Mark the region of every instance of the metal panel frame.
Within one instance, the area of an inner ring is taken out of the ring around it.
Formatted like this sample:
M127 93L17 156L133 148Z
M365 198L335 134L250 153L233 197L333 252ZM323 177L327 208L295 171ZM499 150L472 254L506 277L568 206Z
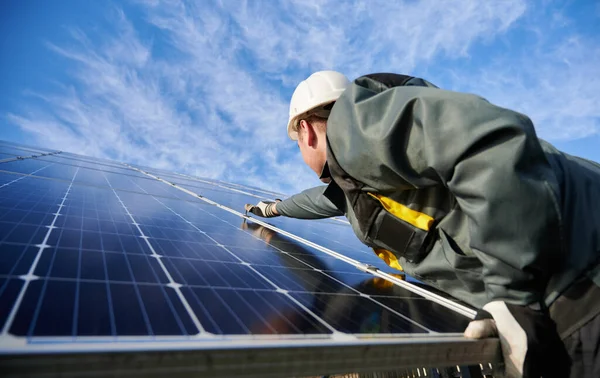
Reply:
M469 340L457 337L429 337L420 339L408 338L392 338L385 340L364 340L345 342L327 340L311 344L304 342L290 343L285 347L271 345L267 342L256 344L252 343L235 347L222 347L199 349L189 346L167 349L160 342L141 350L125 351L117 349L109 350L97 345L90 351L59 353L41 348L34 352L0 354L0 369L6 376L45 377L57 376L66 377L116 376L223 377L267 377L300 376L386 371L424 367L446 367L458 365L477 365L497 362L500 357L499 339Z

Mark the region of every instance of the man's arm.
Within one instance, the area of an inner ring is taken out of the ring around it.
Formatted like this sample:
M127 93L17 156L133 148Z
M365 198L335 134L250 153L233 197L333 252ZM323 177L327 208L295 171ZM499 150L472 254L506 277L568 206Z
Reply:
M272 205L265 203L267 211L253 211L253 213L262 216L273 216L282 215L288 217L300 219L319 219L344 215L341 211L336 208L323 194L327 186L323 185L305 190L282 201L272 204ZM254 207L260 207L262 202L255 206L250 205L246 205L247 210Z
M281 215L294 218L303 219L319 219L345 215L341 211L337 209L333 203L322 194L328 186L322 185L305 190L282 201L277 203L276 208L277 212Z

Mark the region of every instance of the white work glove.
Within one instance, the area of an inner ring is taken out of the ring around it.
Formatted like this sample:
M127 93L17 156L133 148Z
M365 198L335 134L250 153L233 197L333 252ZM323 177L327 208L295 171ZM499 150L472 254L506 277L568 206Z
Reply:
M281 200L276 200L275 202L271 201L260 201L257 205L246 204L245 207L246 212L250 212L258 216L266 218L276 217L280 215L274 213L275 204Z
M514 305L501 301L494 301L485 305L477 314L474 320L470 322L464 333L464 337L476 339L499 336L504 360L504 376L508 378L522 377L527 378L550 378L554 377L561 378L568 377L570 370L570 359L562 342L557 332L555 323L546 313L534 310L528 307Z

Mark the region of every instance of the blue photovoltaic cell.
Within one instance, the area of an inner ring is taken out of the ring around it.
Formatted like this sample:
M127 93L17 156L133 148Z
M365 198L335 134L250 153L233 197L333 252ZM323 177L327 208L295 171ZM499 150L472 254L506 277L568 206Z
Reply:
M262 192L258 192L248 188L225 185L221 183L212 184L206 180L199 181L178 176L171 176L158 173L150 172L169 182L175 183L179 186L200 194L206 193L207 198L210 192L211 193L224 196L230 195L237 196L238 200L245 200L254 202L258 199L270 199L270 200L283 197L272 193Z
M86 159L74 157L70 157L63 153L50 155L37 158L39 160L61 163L62 164L78 166L82 168L90 168L104 171L136 176L141 177L146 177L144 174L120 164L97 161L93 161Z
M412 320L435 332L448 332L448 330L465 329L468 325L469 319L454 312L448 311L440 305L431 301L423 299L415 299L408 301L403 297L394 297L393 292L386 296L373 296L374 299L408 317Z
M23 280L16 278L11 279L5 278L0 278L0 302L3 306L0 306L0 326L5 323L10 312L24 284Z
M315 313L321 317L326 322L342 332L349 333L426 333L426 329L404 317L400 316L386 308L383 307L376 302L362 296L353 294L334 294L322 293L314 294L294 293L293 296L299 300L305 305L313 308Z
M181 336L211 333L222 335L273 334L330 334L335 331L351 333L401 333L462 332L468 319L386 281L358 270L354 266L200 200L169 185L114 163L68 154L0 163L0 183L0 329L18 337ZM300 221L281 217L268 220L278 227L362 262L376 265L387 271L393 271L355 239L348 224L332 221ZM174 176L187 188L234 210L243 211L243 204L257 202L256 197L231 190L252 189L239 186L196 182ZM261 191L246 190L254 195Z
M262 189L247 185L243 185L234 183L230 183L217 180L205 179L205 181L220 185L243 190L258 194L260 193L261 195L265 194L271 197L274 196L282 196L283 194L263 189Z
M75 176L74 183L81 184L104 187L111 186L116 189L160 196L171 196L186 200L194 198L186 194L178 191L169 191L167 186L153 179L146 177L137 177L133 175L120 174L96 169L83 168L73 165L66 165L40 159L27 159L23 160L7 162L0 165L0 170L11 172L69 181Z
M328 329L312 317L281 293L270 291L236 290L201 288L192 287L183 291L208 332L219 334L313 334L332 333Z

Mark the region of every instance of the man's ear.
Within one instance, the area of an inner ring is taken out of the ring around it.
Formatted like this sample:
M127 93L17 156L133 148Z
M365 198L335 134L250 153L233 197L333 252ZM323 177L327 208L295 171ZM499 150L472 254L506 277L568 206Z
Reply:
M317 140L317 134L314 126L310 123L305 121L307 133L306 135L307 137L307 143L309 147L314 148L316 147L318 141Z
M304 131L308 129L308 123L303 119L299 121L297 130L298 136L298 140L300 140L300 136ZM309 132L305 133L308 134L308 133ZM304 139L303 137L302 139Z

